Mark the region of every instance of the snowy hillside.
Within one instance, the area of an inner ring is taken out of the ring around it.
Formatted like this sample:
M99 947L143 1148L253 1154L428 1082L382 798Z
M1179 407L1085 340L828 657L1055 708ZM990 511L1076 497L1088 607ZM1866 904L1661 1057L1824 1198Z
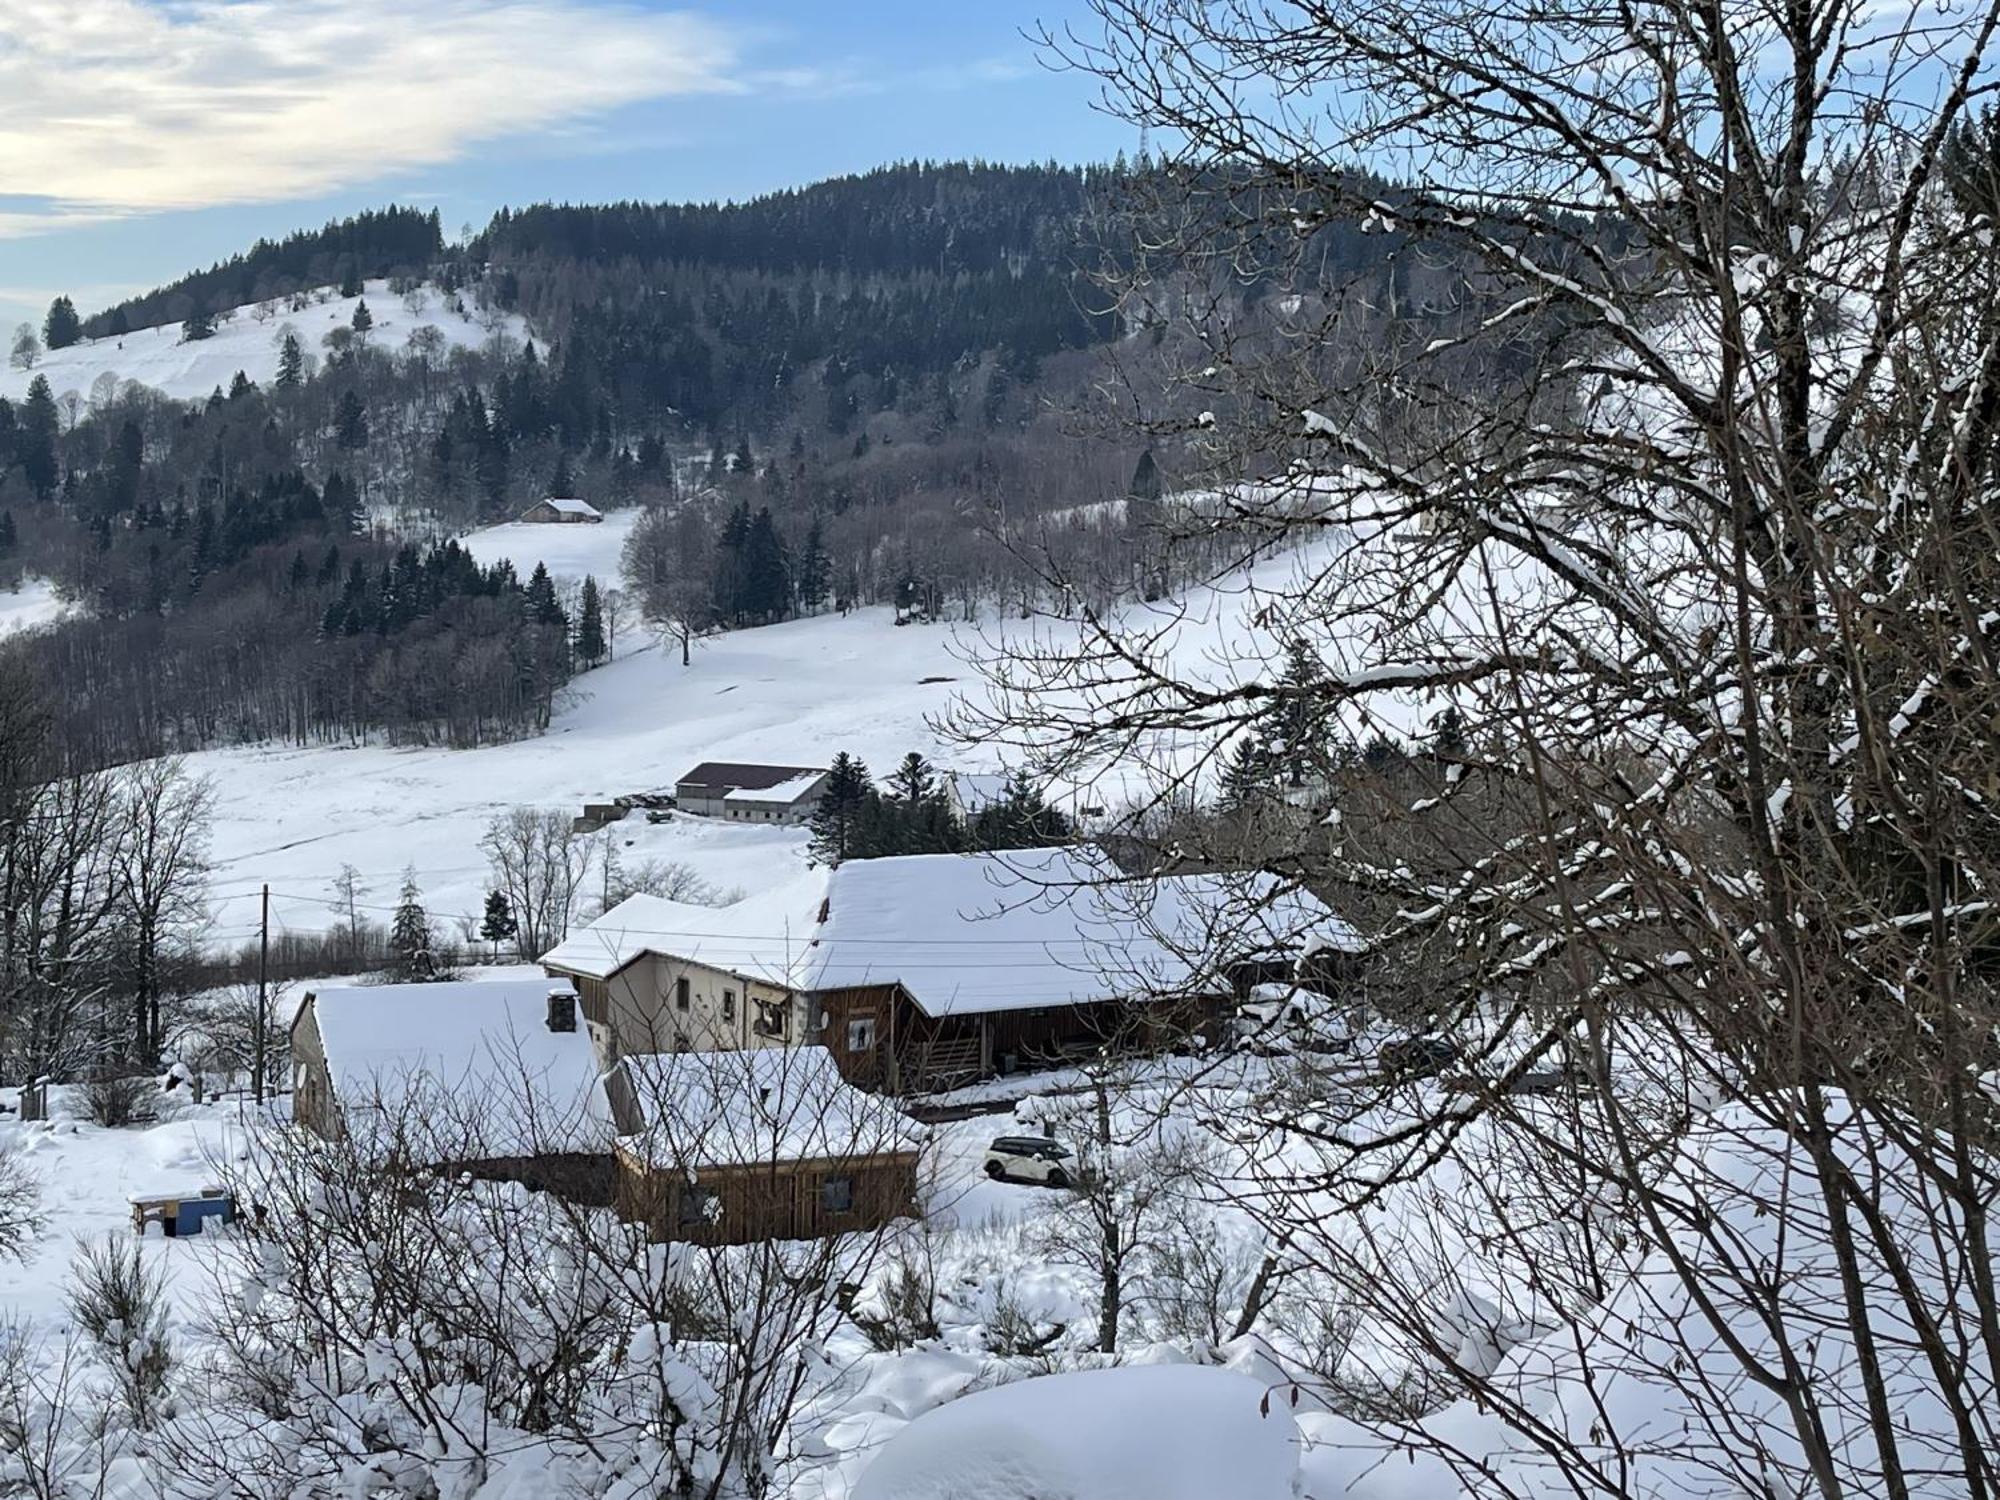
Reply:
M400 351L417 328L436 327L450 347L478 347L492 336L488 317L468 305L465 314L450 310L436 287L421 288L422 305L414 314L384 281L369 281L359 298L342 298L328 288L307 294L309 305L295 312L287 299L236 309L207 339L185 344L179 322L84 342L42 355L32 369L0 368L0 397L20 400L36 375L45 376L56 397L72 391L87 398L94 383L107 373L181 399L203 399L219 386L225 389L239 369L255 382L268 383L276 374L282 333L292 329L309 355L321 356L324 336L334 328L350 326L358 302L366 300L374 324L368 339L379 348ZM517 340L526 337L526 323L510 314L493 325Z
M348 863L363 873L374 905L391 907L404 865L413 864L430 910L445 921L480 909L488 877L478 838L494 814L519 804L578 811L586 800L670 788L681 773L704 759L823 765L841 749L858 754L880 775L914 748L943 765L979 771L996 766L941 743L930 724L959 694L982 689L967 656L994 627L894 626L891 610L877 608L724 634L697 644L691 667L633 627L620 637L614 662L578 677L543 737L471 750L274 746L208 751L188 758L191 771L213 778L217 793L213 840L214 942L237 943L253 933L260 884L272 884L274 925L317 933L332 924L328 882ZM716 888L755 890L803 869L804 833L682 817L655 825L635 815L616 828L623 863L664 858L685 862ZM466 543L484 562L510 557L523 577L542 561L558 579L617 580L619 551L637 513L623 512L594 527L514 524L474 533ZM1203 590L1188 599L1171 649L1176 659L1228 675L1262 585L1288 580L1304 559L1280 558L1225 591ZM1062 622L1005 628L1074 638L1075 627Z
M30 577L21 580L15 589L0 589L0 636L52 624L70 613L72 606L57 595L52 584L44 578Z

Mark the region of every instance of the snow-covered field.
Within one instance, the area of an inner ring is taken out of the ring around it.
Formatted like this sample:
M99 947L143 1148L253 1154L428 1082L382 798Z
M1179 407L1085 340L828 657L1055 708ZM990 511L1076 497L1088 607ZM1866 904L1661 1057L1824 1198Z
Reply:
M238 370L261 385L277 374L280 345L287 328L296 333L309 356L323 356L322 340L332 329L350 326L358 302L366 300L374 326L367 338L378 347L399 352L418 327L435 327L450 347L477 347L492 337L486 317L468 305L465 313L452 312L436 287L422 288L423 304L414 315L384 281L369 281L358 298L342 298L326 288L308 295L309 305L292 311L288 299L238 309L207 339L185 344L179 322L138 330L120 336L89 340L41 356L32 369L0 368L0 396L19 401L36 375L45 376L57 398L71 391L88 398L92 385L107 373L181 399L203 399L219 386L226 389ZM509 315L495 325L517 341L527 335L521 318Z
M230 748L189 756L190 769L215 782L213 902L216 943L245 941L255 928L259 887L270 883L274 927L320 932L332 923L329 884L345 864L363 873L367 901L387 912L406 864L413 867L431 913L444 920L479 911L487 885L479 838L495 814L520 804L579 812L586 800L671 788L680 774L705 759L825 765L839 750L857 754L880 776L912 749L961 770L991 770L999 763L942 743L931 723L959 693L979 691L979 675L965 655L979 647L979 632L941 625L896 627L890 610L877 608L728 633L697 643L691 666L635 630L620 638L618 659L577 679L544 736L466 751L365 746ZM753 891L796 875L804 867L804 832L678 816L655 826L636 814L614 829L620 861L680 860L717 888ZM560 579L618 579L620 550L638 513L627 511L592 526L510 524L474 533L466 543L484 562L509 557L524 577L541 561ZM1228 673L1224 659L1258 600L1249 589L1193 596L1173 650L1176 658ZM1250 580L1288 578L1298 562L1278 558Z
M26 577L12 590L0 589L0 636L48 625L61 619L71 611L72 606L57 595L52 584L43 577Z

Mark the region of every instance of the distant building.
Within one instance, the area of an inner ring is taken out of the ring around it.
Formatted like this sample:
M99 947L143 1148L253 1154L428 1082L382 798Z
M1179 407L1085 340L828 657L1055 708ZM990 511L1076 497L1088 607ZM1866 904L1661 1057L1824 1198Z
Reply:
M649 1240L726 1244L771 1239L800 1239L871 1230L916 1212L921 1130L888 1101L848 1085L826 1048L810 1047L629 1056L620 1065L640 1128L618 1140L616 1202L622 1218L645 1226Z
M604 519L602 513L589 503L580 499L560 497L544 497L520 515L521 522L582 524L599 523Z
M798 825L810 821L827 781L826 769L754 764L704 762L684 774L675 785L676 804L683 812L731 820Z
M578 1023L576 992L566 979L325 987L308 991L291 1027L294 1121L329 1140L344 1140L430 1165L556 1190L586 1202L609 1203L616 1114L589 1037Z

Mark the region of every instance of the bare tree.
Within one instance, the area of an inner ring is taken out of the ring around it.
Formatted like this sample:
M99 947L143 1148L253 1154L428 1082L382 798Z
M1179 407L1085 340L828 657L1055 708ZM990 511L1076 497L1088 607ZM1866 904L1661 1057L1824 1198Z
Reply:
M1128 316L1183 356L1162 400L1131 383L1118 391L1218 497L1200 526L1233 539L1237 565L1284 553L1207 653L1178 649L1188 624L1172 610L1086 612L1079 641L992 650L993 703L956 726L987 745L1002 737L1078 780L1139 759L1163 802L1206 797L1226 746L1296 703L1349 743L1413 747L1436 774L1422 791L1381 771L1372 827L1263 844L1256 857L1285 879L1376 899L1375 958L1428 976L1420 1010L1462 1051L1454 1089L1357 1070L1332 1102L1272 1096L1254 1112L1272 1163L1247 1204L1410 1356L1411 1384L1364 1412L1451 1461L1475 1492L1520 1493L1537 1461L1565 1492L1994 1493L2000 1285L1985 1219L1995 1186L1993 928L1997 564L1992 504L2000 383L2000 262L1941 180L1945 144L1982 91L1999 9L1691 8L1509 10L1489 3L1211 6L1172 0L1096 0L1102 30L1053 42L1168 153L1135 178L1116 284ZM1444 1178L1463 1185L1515 1286L1500 1296L1472 1242L1417 1214L1398 1244L1368 1233L1368 1213ZM1416 1419L1458 1402L1483 1402L1504 1428L1476 1453ZM1356 306L1388 296L1397 317L1380 340L1341 336ZM1645 1428L1670 1409L1680 1430L1731 1436L1671 1454ZM1380 247L1362 280L1329 247L1358 228ZM1286 682L1281 664L1298 639L1326 666L1315 682ZM1557 1104L1528 1103L1521 1087L1567 1055ZM1464 724L1449 755L1421 743L1447 702ZM1473 816L1494 787L1518 788L1499 819Z
M115 872L133 1016L133 1057L143 1063L156 1062L165 1041L160 1001L167 977L162 971L176 944L191 941L206 920L207 840L213 787L204 779L192 778L176 758L140 763L124 773L119 791L124 830L118 841Z
M577 912L593 858L593 846L589 836L575 832L570 818L558 810L520 807L494 817L480 843L488 857L494 887L504 893L517 926L516 941L519 952L534 957L562 940Z
M704 491L671 508L655 508L643 516L627 540L621 566L643 617L656 624L666 638L678 643L684 667L691 661L691 640L714 623L714 520L709 514L713 491Z
M15 368L25 370L32 369L41 356L41 344L32 326L24 322L16 327L9 360Z

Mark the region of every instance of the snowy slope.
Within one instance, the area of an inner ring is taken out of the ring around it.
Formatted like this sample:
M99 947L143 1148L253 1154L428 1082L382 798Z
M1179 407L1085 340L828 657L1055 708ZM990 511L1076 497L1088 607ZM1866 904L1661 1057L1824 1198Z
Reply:
M0 637L19 631L31 630L56 622L70 613L72 606L57 595L52 584L44 578L28 577L19 581L18 586L11 590L0 589Z
M272 885L274 926L317 933L331 924L328 884L345 863L363 873L377 917L388 914L405 864L414 865L429 910L443 921L480 910L488 872L477 842L494 813L520 804L578 812L586 800L670 788L681 772L704 759L823 766L841 749L857 754L880 776L914 748L946 767L991 771L1000 759L944 745L930 724L959 694L980 692L979 672L965 658L1001 627L895 626L889 609L875 608L729 633L697 643L691 667L634 630L620 638L616 661L577 678L543 737L473 750L266 746L209 751L189 757L189 768L216 781L212 941L233 944L253 934L259 885ZM634 815L613 832L623 864L662 859L684 862L715 887L756 891L804 871L804 831L680 817L655 826ZM618 554L635 513L625 511L596 526L508 525L473 534L466 542L484 561L507 555L524 577L542 560L558 578L618 579ZM1177 663L1224 678L1251 667L1238 656L1260 602L1255 588L1288 580L1303 559L1277 558L1228 591L1200 591L1188 599L1169 648ZM1004 626L1008 634L1075 640L1073 623L1047 621Z
M478 347L492 335L475 308L467 316L449 310L436 287L423 288L423 309L413 315L383 281L369 281L360 298L342 298L327 288L310 294L310 306L293 312L285 300L238 309L206 340L183 344L180 323L133 331L121 337L90 340L42 356L32 369L0 368L0 397L20 400L36 375L44 375L57 398L71 391L87 398L94 382L107 373L181 399L204 399L218 386L226 389L238 369L260 384L275 377L283 332L292 329L309 355L323 356L322 339L333 328L350 326L357 303L366 299L374 325L368 339L378 348L399 352L417 327L436 327L452 347ZM500 327L516 340L526 337L526 326L518 316L507 316Z

